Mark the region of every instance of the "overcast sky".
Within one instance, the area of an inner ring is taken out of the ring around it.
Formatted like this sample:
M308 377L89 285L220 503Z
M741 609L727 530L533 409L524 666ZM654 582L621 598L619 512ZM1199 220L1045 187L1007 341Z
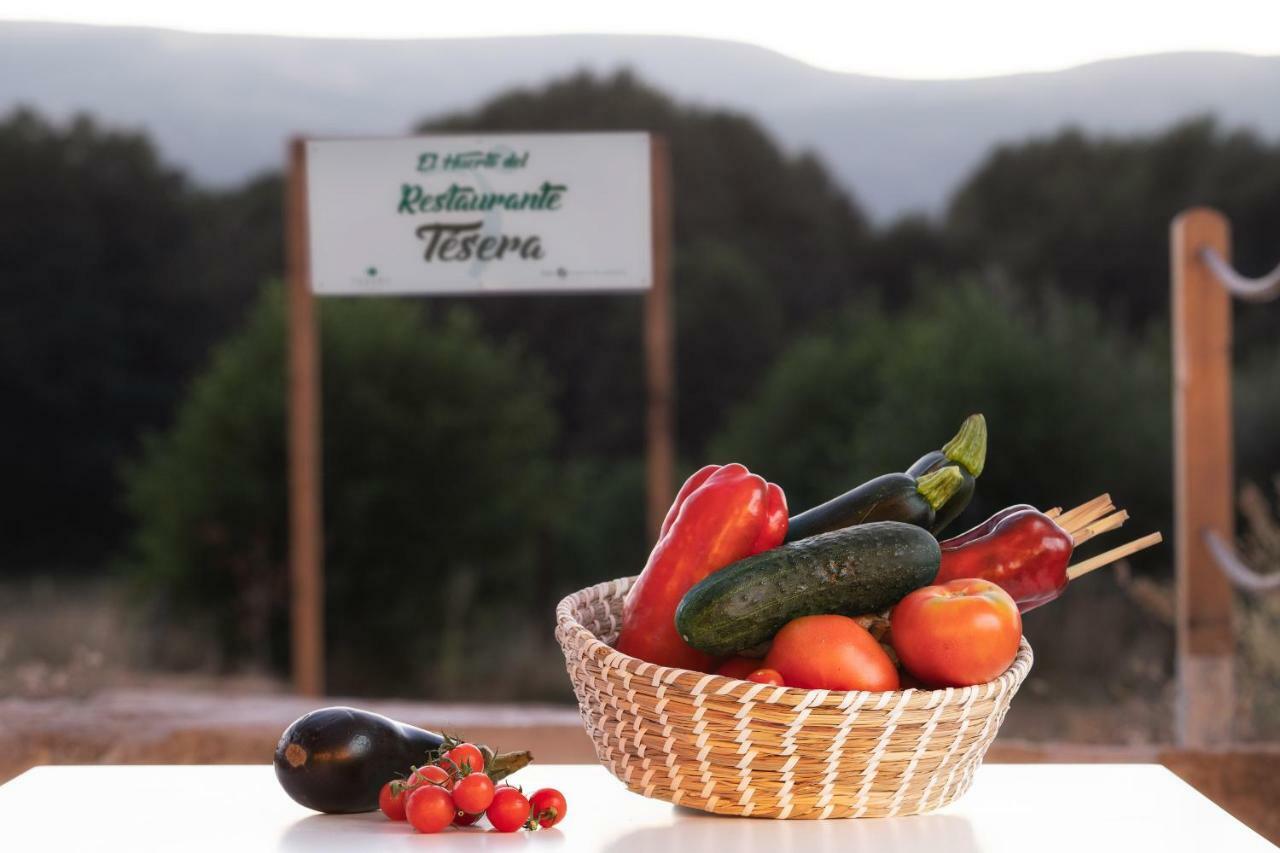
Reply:
M703 0L489 0L468 3L457 0L364 0L342 3L247 0L0 0L0 20L32 20L163 27L194 31L330 37L401 38L588 33L672 34L718 38L758 44L824 68L885 76L911 78L957 78L1060 69L1099 59L1168 51L1219 50L1268 55L1280 54L1280 0L1161 0L947 0L933 3L920 0L843 0L770 2Z

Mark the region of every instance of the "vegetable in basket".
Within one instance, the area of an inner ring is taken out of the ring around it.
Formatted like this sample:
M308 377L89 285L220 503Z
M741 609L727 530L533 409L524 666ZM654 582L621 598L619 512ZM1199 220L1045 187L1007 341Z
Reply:
M691 476L681 489L663 523L658 540L645 567L624 601L623 622L615 647L623 653L655 664L709 672L714 662L713 655L689 646L676 631L673 616L685 592L710 574L751 555L777 547L784 540L787 524L787 507L782 489L754 474L740 464L708 465Z
M967 532L942 543L942 565L938 577L943 580L965 577L979 577L995 582L1013 596L1023 613L1059 597L1070 581L1162 542L1162 534L1153 532L1068 567L1073 549L1097 536L1120 527L1128 517L1127 511L1115 509L1109 494L1104 494L1065 512L1057 508L1042 513L1027 504L1009 507Z
M933 526L937 510L945 505L963 487L964 479L958 466L950 465L916 478L904 473L886 474L866 482L844 494L793 517L789 523L786 542L795 542L820 534L867 523L888 521L912 524L927 530Z
M778 673L787 686L808 689L887 691L900 689L899 674L893 662L874 637L854 619L845 616L828 614L803 616L788 623L776 634L764 664Z
M1068 582L1067 570L1073 550L1073 537L1048 516L1027 505L1017 505L1002 510L971 530L941 543L941 564L937 577L939 583L965 578L981 578L999 585L1013 598L1021 612L1026 612L1055 599L1064 591Z
M917 478L955 463L959 467L963 482L955 493L941 506L937 508L930 530L936 534L943 530L962 513L975 493L976 481L984 469L987 445L987 429L984 415L977 413L966 418L956 435L939 450L932 451L919 458L906 472L910 476Z
M893 521L858 525L801 540L739 561L699 582L686 592L674 616L679 635L693 647L711 656L731 654L766 642L787 623L801 616L838 613L853 615L882 612L910 592L934 581L940 561L939 544L928 531L913 525Z
M746 680L749 675L763 665L762 659L738 655L727 659L718 666L714 674L741 680Z
M968 504L974 493L975 481L985 466L987 435L985 418L979 413L966 418L956 435L939 449L921 456L904 474L889 474L878 477L790 519L787 541L793 541L855 524L877 521L899 521L918 525L936 533L957 517Z
M960 687L981 684L998 678L1016 660L1022 629L1020 613L1012 597L995 583L980 579L964 578L922 588L911 593L895 606L890 617L893 646L904 668L929 688Z

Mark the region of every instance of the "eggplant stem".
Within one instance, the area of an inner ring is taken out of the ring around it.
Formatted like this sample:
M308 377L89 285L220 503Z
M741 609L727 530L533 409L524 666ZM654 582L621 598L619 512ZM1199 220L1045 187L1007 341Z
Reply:
M528 750L496 754L486 767L486 772L494 782L498 781L512 774L533 762L533 755Z

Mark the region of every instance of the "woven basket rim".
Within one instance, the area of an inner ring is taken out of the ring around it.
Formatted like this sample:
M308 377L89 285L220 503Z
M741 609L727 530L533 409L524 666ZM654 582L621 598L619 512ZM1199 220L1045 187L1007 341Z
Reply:
M878 705L898 700L907 708L932 708L940 703L949 705L1016 689L1026 677L1033 662L1032 649L1025 636L1021 636L1018 652L1012 664L997 679L976 685L935 689L919 688L891 691L847 691L769 686L724 676L674 667L660 666L625 654L605 643L576 618L577 599L600 600L626 594L638 576L629 576L599 583L566 595L557 605L557 638L564 649L569 652L571 642L576 653L599 659L608 668L651 680L652 684L697 683L696 690L724 694L747 690L755 694L768 689L768 696L758 696L756 700L793 705L798 708L836 703L845 706L858 699Z

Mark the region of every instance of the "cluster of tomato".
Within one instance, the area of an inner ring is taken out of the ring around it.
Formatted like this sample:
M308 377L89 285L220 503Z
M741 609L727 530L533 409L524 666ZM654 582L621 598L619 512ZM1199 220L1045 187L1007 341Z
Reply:
M835 614L803 616L791 621L776 634L764 660L735 656L721 664L715 674L772 685L814 689L886 691L910 687L955 687L985 683L998 677L1015 659L1021 636L1021 619L1016 601L999 586L983 579L959 579L919 589L904 597L891 611L889 632L877 638L853 618ZM902 664L902 674L883 646L889 644Z
M485 758L480 748L471 743L461 743L445 751L436 762L412 769L408 779L397 779L386 782L379 793L379 808L392 821L406 820L420 833L436 833L453 826L463 827L473 825L484 815L497 832L513 832L522 828L531 829L548 828L560 822L565 815L566 803L564 796L554 788L543 788L527 797L520 789L509 785L496 785L485 771Z

